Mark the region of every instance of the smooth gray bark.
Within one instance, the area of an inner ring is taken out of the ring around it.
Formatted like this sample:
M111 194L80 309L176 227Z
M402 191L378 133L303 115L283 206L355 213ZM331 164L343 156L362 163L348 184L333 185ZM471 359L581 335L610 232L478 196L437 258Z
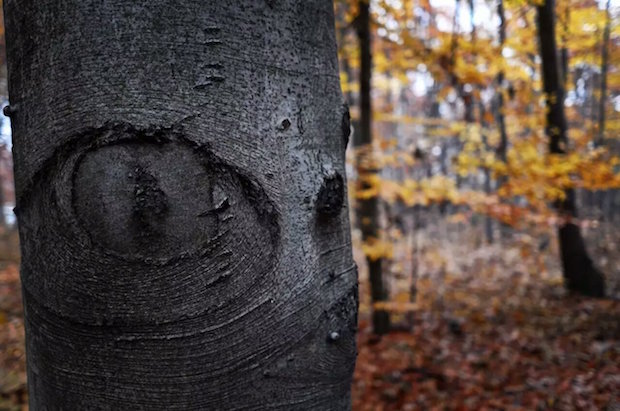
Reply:
M17 204L22 252L22 275L26 322L29 388L31 410L130 409L281 409L344 410L350 408L350 386L356 354L357 276L352 257L346 201L344 154L349 128L339 84L332 2L328 0L209 1L195 0L4 0L11 106L9 110L13 127Z

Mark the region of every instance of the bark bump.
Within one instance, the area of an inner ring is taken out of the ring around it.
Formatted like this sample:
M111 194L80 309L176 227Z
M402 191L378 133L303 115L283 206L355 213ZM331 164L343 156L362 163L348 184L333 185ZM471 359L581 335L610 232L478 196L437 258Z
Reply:
M344 204L344 178L337 172L334 173L325 177L317 197L316 205L316 209L319 214L327 216L338 216Z
M343 106L344 113L343 113L341 126L342 128L342 135L344 143L344 148L346 149L347 148L351 131L350 113L348 104L345 103Z

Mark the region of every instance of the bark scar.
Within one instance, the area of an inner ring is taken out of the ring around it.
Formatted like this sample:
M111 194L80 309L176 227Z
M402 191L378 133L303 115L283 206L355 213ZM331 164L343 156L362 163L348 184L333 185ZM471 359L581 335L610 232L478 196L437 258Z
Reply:
M61 146L36 174L33 185L26 188L20 197L20 208L35 210L37 201L49 204L50 212L56 213L66 226L64 232L73 242L125 261L147 261L157 265L168 264L183 258L202 258L211 252L214 242L221 242L222 236L232 241L232 237L254 238L258 229L268 236L264 250L272 260L276 258L279 241L279 212L259 182L254 179L252 174L225 161L214 154L208 145L197 144L179 132L169 128L138 129L128 124L122 123L86 129L65 145ZM187 171L165 171L165 163L183 163ZM48 171L59 164L57 173ZM234 227L246 226L245 231Z
M331 217L339 215L344 203L344 178L337 172L324 178L323 183L318 194L315 208L319 214Z
M344 140L344 148L346 149L348 145L351 132L350 113L348 104L344 102L343 107L343 111L341 127L343 142Z

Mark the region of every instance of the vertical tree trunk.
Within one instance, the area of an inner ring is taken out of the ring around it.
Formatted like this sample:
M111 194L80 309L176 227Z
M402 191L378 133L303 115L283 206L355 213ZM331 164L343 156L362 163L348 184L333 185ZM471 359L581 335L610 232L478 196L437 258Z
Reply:
M506 119L505 115L506 109L506 103L504 94L506 90L505 84L505 74L502 68L499 72L496 79L497 85L497 96L496 105L497 103L496 118L500 133L500 140L497 152L498 157L503 163L507 163L508 137L506 126ZM500 48L500 53L503 53L506 40L506 22L504 4L504 0L498 0L497 11L500 23L498 29ZM511 231L509 224L500 223L500 232L503 237L507 236ZM498 177L497 186L497 191L502 186L508 182L508 175L502 175Z
M606 17L601 50L601 71L600 94L598 112L598 127L597 136L595 140L595 146L602 146L605 142L607 90L608 65L609 61L609 45L611 26L611 16L610 14L611 0L607 0L606 4L605 13ZM611 203L613 190L607 190L597 193L598 200L596 204L600 207L602 218L610 222L612 215L612 207Z
M350 84L352 80L352 71L349 62L349 57L346 52L346 46L347 33L350 26L342 24L344 25L337 30L337 41L340 50L343 50L340 61L340 68L341 72L345 73L347 77L347 82ZM346 19L346 7L336 7L336 14L335 16L336 22L344 22ZM353 102L353 97L349 86L344 93L345 101L348 106L351 106Z
M564 12L561 38L562 42L562 46L560 51L561 63L561 70L562 85L565 91L568 84L569 74L569 58L568 43L570 15L570 8L568 5L564 5Z
M10 110L13 128L18 217L23 256L22 273L31 409L159 409L174 410L243 409L311 409L344 410L350 408L350 387L356 352L357 276L351 253L345 189L344 149L349 130L339 85L332 2L296 0L242 1L158 0L4 0L9 68Z
M5 193L4 191L5 181L1 171L0 172L0 227L5 227L6 225L6 220L4 212L5 200ZM0 159L0 162L2 162L3 162L3 159ZM2 166L2 164L0 163L0 166Z
M371 53L370 6L368 1L359 0L359 14L357 18L357 30L360 43L361 58L360 75L360 129L355 142L356 149L363 148L362 152L369 155L358 159L359 178L368 173L377 172L372 160L372 132L371 83L372 57ZM363 241L379 237L378 205L380 200L376 197L368 199L359 200L357 218L362 232ZM385 301L387 297L382 270L383 258L373 259L367 258L371 291L371 299L373 303ZM373 310L373 329L376 334L384 334L388 332L390 324L389 314L382 310Z
M488 142L485 130L487 126L485 119L486 108L484 103L481 98L477 102L475 93L471 92L469 100L465 103L469 102L470 107L466 107L466 113L469 112L471 117L470 122L475 122L475 108L478 107L478 123L480 127L482 140L485 150L489 148ZM476 65L477 55L476 49L477 35L475 20L475 5L474 0L468 0L470 22L471 28L470 42L472 46L472 51L470 56L470 64ZM494 240L493 218L487 213L484 217L484 231L487 244L492 244ZM490 194L492 190L491 172L487 167L483 167L483 189L486 194ZM472 90L475 88L481 89L479 85L472 86ZM466 122L468 117L466 114Z
M606 19L602 42L601 75L598 124L598 130L596 144L598 146L602 145L604 141L605 131L606 111L607 89L607 79L609 55L609 44L611 25L610 6L611 0L607 0L606 5Z
M546 133L549 138L550 153L564 155L568 151L567 126L564 110L564 91L558 60L555 36L554 0L546 0L544 4L537 7L537 18L544 90L546 97L547 110L546 119ZM565 284L568 290L586 295L599 297L604 295L604 280L602 274L595 268L591 259L588 254L578 225L571 220L577 216L574 190L568 189L564 201L559 201L557 205L563 221L559 229L559 241Z
M498 95L498 102L497 119L500 132L500 142L498 150L498 156L503 162L507 161L508 140L505 121L504 83L505 77L505 73L501 69L497 76L497 86L499 90ZM506 25L504 8L504 4L503 0L498 0L498 13L500 21L499 29L500 51L503 52L506 39ZM506 179L504 175L499 182L500 186L505 183Z

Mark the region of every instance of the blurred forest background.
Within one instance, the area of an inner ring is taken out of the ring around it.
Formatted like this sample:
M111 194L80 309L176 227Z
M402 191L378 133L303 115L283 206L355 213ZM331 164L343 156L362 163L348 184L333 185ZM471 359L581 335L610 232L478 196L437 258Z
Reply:
M335 9L342 87L350 109L352 133L347 154L353 244L360 277L359 353L353 389L354 410L620 410L620 108L620 0L477 0L336 0ZM0 410L27 409L23 324L19 280L19 251L15 223L9 119L4 117L0 131ZM0 92L3 107L7 104L6 74L3 39L1 47Z

